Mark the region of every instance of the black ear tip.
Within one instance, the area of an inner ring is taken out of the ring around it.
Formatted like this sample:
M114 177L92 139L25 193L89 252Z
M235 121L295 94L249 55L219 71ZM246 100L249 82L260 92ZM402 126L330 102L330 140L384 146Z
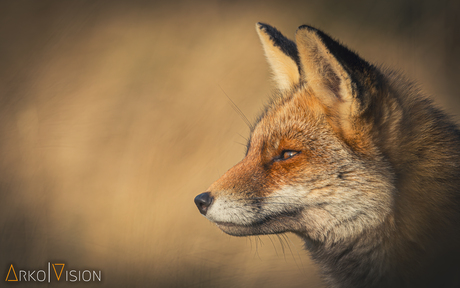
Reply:
M261 22L257 22L256 25L257 28L261 30L267 31L268 29L273 28L269 25Z
M307 25L302 25L298 27L296 32L298 32L302 30L306 30L310 32L316 32L319 30L311 26Z

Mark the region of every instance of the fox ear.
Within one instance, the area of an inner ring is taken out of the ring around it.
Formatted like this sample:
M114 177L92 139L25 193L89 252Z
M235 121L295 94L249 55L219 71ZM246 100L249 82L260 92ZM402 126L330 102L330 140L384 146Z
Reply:
M263 46L268 61L273 71L275 81L278 89L285 91L290 89L300 81L300 61L296 45L295 43L284 36L275 28L260 22L256 24L256 29Z
M299 27L296 33L296 42L299 50L301 64L304 72L304 80L313 91L327 107L332 108L341 103L351 102L353 98L352 83L350 77L336 57L333 54L328 45L333 43L324 43L328 40L334 41L331 39L325 39L325 34L318 30L312 27L304 25Z
M340 130L350 128L351 122L351 118L356 115L363 107L364 103L367 99L362 99L363 95L359 95L358 91L361 91L364 86L373 85L374 82L372 66L342 45L334 40L324 33L310 26L305 25L299 27L296 33L296 42L299 53L302 72L302 79L307 85L327 108L328 112L334 119L339 121Z

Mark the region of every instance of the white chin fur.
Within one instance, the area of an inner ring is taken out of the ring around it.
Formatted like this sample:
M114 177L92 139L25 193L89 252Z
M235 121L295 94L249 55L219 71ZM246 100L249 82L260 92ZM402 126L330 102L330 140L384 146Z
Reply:
M308 193L303 186L286 186L281 189L276 191L265 198L261 198L260 205L258 205L249 200L242 198L229 197L228 195L220 195L214 199L213 203L209 208L206 215L207 219L213 222L221 222L230 223L238 225L250 225L271 215L275 215L284 212L291 211L302 205L303 197Z
M249 225L255 221L255 217L254 212L251 211L251 207L245 205L245 201L232 200L225 196L221 195L217 198L215 198L212 204L207 211L206 218L213 222L219 222L232 223L238 225Z

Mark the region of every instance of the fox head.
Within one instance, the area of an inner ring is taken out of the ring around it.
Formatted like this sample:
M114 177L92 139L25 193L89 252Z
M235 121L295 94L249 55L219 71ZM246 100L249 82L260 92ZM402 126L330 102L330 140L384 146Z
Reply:
M304 25L298 28L294 43L268 24L257 23L256 28L273 73L278 93L252 128L245 158L209 187L208 191L197 196L195 202L201 213L225 232L231 235L240 236L293 232L308 240L321 243L341 241L345 238L352 238L387 221L393 206L393 175L375 140L375 107L379 106L377 93L385 93L377 69L324 33L312 27ZM383 108L379 113L386 113Z

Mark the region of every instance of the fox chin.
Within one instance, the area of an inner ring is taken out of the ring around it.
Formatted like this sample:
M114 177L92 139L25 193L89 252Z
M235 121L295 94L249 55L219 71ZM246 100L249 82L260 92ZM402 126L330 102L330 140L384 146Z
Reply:
M195 197L195 203L201 213L225 233L236 236L260 235L292 232L303 239L314 261L318 264L325 282L332 287L460 287L460 131L454 122L399 74L369 63L322 31L307 25L299 26L293 42L268 24L257 23L256 27L278 91L251 129L245 157L209 187L208 191Z

